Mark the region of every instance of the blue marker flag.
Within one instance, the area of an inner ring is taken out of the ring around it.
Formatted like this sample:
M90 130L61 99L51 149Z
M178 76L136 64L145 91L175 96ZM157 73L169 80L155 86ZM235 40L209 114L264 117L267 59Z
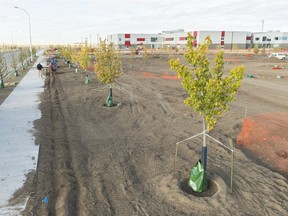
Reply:
M44 197L43 201L44 203L48 203L48 197Z

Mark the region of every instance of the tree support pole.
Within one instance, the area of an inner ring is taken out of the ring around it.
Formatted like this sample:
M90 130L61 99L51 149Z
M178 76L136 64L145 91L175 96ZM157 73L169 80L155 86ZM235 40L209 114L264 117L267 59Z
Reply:
M176 148L174 162L174 175L176 172L176 162L178 151L178 144L180 143L176 143Z

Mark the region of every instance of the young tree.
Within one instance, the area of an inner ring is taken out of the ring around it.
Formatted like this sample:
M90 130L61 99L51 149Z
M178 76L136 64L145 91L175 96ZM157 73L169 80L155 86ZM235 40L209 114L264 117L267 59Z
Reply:
M37 51L37 49L34 45L32 48L32 54L35 58Z
M25 68L25 63L24 65L26 58L26 54L24 50L22 49L21 49L18 55L18 59L21 64L23 71Z
M195 111L202 115L203 123L203 136L202 159L204 170L206 170L207 158L206 131L211 131L215 126L219 117L221 117L223 113L228 110L228 103L235 100L235 94L239 87L244 76L244 66L239 66L232 69L229 76L224 76L223 73L224 66L223 51L219 52L214 59L215 63L215 67L212 71L209 66L210 62L206 56L211 41L209 36L206 38L204 43L199 45L199 47L195 50L193 46L193 36L188 32L187 52L184 55L189 65L185 65L180 62L180 59L169 61L172 70L176 70L179 76L182 80L182 85L189 95L188 99L185 99L184 103L194 108Z
M77 47L74 47L72 52L71 55L71 60L75 67L75 73L78 73L78 67L79 63L78 60L79 56L78 58L79 53L77 52L79 52Z
M175 57L173 47L169 47L167 48L168 56L169 61L170 60L174 58Z
M113 106L112 90L112 86L111 83L113 83L117 78L121 77L122 74L121 69L121 61L120 57L116 54L114 49L113 46L113 42L108 45L106 45L105 39L104 41L100 41L100 46L95 52L95 72L97 77L101 82L106 84L110 84L110 93L106 101L106 105L110 107Z
M273 51L276 52L280 52L281 50L281 48L279 47L273 47Z
M19 74L17 70L18 61L15 56L15 54L13 51L12 53L11 68L14 70L15 76L19 76Z
M143 44L143 55L142 53L143 59L145 64L147 65L148 61L148 53L147 49Z
M61 59L62 57L64 61L65 60L65 56L64 58L65 54L65 51L66 47L62 46L58 48L60 56ZM47 51L47 50L46 49L46 51ZM45 52L45 54L46 54L46 53ZM47 52L47 54L48 54L48 53Z
M135 51L134 47L132 46L131 45L129 50L130 50L129 60L130 58L130 68L133 68L134 63Z
M4 88L5 87L4 82L4 78L8 75L7 64L1 52L0 53L0 88Z
M68 64L69 68L72 60L72 55L73 51L70 45L66 46L68 47L63 47L60 49L60 53L63 57L66 64Z
M78 57L78 61L80 65L81 68L86 72L85 77L85 82L86 84L90 82L89 81L88 73L87 69L90 63L91 56L90 55L90 48L88 46L87 41L86 39L85 46L83 47L81 47Z
M253 50L253 52L257 55L259 52L259 48L258 47L254 47Z
M25 51L24 49L25 60L28 66L29 66L31 61L30 56L30 51L31 50L27 49Z

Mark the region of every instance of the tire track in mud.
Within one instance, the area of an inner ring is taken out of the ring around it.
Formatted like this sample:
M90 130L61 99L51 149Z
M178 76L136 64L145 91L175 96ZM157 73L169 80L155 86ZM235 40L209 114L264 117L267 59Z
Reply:
M55 188L56 196L51 196L55 199L51 199L51 208L56 215L77 215L78 209L78 194L79 186L77 178L75 176L75 172L71 162L72 158L69 140L69 132L67 127L65 115L62 113L65 112L65 107L60 101L65 101L63 97L63 90L62 84L60 79L58 79L55 87L49 89L50 101L51 106L50 111L51 120L53 124L52 127L51 135L54 139L55 157L54 165L55 167Z
M72 174L76 184L75 183L74 187L69 188L69 192L67 194L68 201L71 200L69 203L66 199L65 205L67 209L67 215L77 215L86 216L95 215L100 209L103 214L107 214L111 211L104 206L108 204L106 199L103 195L103 188L98 182L91 173L92 170L88 169L89 159L94 157L87 147L90 143L86 143L82 136L81 130L82 126L85 122L78 121L77 116L81 113L74 113L74 110L70 108L73 107L73 100L71 103L68 97L67 99L65 94L69 94L63 87L61 78L59 81L60 86L59 89L61 91L61 95L63 95L60 100L61 102L61 106L66 108L61 110L64 115L65 129L66 127L67 134L66 138L69 144L68 148L66 148L69 153L68 161L71 164ZM61 201L63 198L63 196L59 196Z
M36 194L35 198L39 200L39 196L47 195L49 202L45 205L41 204L36 206L32 203L34 199L29 200L26 210L27 216L31 213L38 215L79 215L79 184L73 165L73 156L71 153L71 144L69 140L69 129L66 122L65 104L62 103L65 101L61 80L55 77L49 77L46 81L46 87L44 94L45 104L41 106L42 115L41 122L43 128L46 128L41 133L39 159L37 170L36 184L48 186L44 188L38 188L36 185ZM43 179L44 175L46 179Z
M75 172L71 162L72 158L69 140L68 136L67 126L65 117L63 113L63 107L60 100L64 101L63 98L59 98L58 87L50 93L53 101L53 106L51 110L52 121L54 126L54 129L53 133L55 137L56 143L56 149L55 149L57 153L56 158L57 182L58 180L58 193L55 205L55 211L56 215L77 215L78 209L78 194L79 186L77 178L75 176Z

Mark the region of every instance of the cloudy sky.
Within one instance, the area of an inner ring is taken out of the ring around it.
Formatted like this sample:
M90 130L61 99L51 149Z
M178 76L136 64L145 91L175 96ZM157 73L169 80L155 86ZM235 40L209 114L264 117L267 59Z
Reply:
M264 31L273 30L279 30L284 32L288 32L288 0L224 0L157 0L0 0L0 43L29 44L29 31L28 16L24 11L13 8L16 6L23 8L29 13L31 22L32 36L32 44L65 44L84 41L86 39L96 44L97 34L102 38L109 34L120 33L159 33L164 30L183 29L186 31L203 30L246 31L257 32L262 31L262 20L264 20Z

